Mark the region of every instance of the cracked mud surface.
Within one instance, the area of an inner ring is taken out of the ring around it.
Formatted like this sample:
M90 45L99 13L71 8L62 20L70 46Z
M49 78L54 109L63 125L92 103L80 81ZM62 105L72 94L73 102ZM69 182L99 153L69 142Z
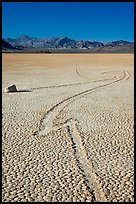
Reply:
M29 202L45 201L54 202L95 202L100 201L115 202L134 202L134 165L133 161L134 157L133 128L133 97L134 93L133 80L133 55L121 54L103 54L99 55L95 54L61 55L41 55L3 54L3 75L2 126L2 188L2 198L3 202L15 201L16 202L24 201ZM4 88L13 83L17 85L18 92L9 94L4 93Z

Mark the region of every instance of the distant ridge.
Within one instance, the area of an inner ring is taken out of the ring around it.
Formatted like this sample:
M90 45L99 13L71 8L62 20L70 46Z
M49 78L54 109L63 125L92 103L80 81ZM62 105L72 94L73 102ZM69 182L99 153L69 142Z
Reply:
M30 49L36 50L37 48L44 49L63 50L67 51L68 50L76 50L93 51L97 50L98 51L105 51L105 50L109 51L113 50L118 50L122 49L124 50L133 51L134 47L134 43L132 42L127 41L123 40L118 40L110 42L105 43L96 41L92 41L86 40L88 41L81 40L77 40L71 39L67 37L58 37L44 38L40 38L30 37L25 35L15 39L9 38L5 38L4 37L3 42L7 42L9 45L13 47L13 49L18 49L25 50L29 48ZM3 45L3 49L5 49L4 47Z

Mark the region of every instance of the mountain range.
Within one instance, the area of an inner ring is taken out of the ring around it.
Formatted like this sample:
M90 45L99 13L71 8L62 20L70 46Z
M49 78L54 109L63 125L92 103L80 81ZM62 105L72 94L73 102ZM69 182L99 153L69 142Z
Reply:
M71 39L67 37L58 37L44 38L40 38L30 37L25 35L15 39L9 38L3 38L2 41L2 49L8 49L8 45L9 45L9 49L16 49L21 50L31 48L58 49L68 50L75 49L87 50L113 49L126 48L133 49L135 43L123 40L119 40L105 43L96 41L82 40L77 40Z

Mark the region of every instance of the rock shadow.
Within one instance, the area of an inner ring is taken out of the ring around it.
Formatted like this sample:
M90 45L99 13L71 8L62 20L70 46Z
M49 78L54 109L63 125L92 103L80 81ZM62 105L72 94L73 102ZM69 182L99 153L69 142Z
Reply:
M18 92L33 92L30 90L17 90L16 94Z

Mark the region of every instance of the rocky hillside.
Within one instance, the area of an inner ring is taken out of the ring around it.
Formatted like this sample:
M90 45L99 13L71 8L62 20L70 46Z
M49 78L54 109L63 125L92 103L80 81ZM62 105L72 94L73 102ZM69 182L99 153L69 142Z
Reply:
M62 37L44 38L37 38L26 36L22 36L16 39L8 38L2 39L14 47L21 49L22 48L34 48L59 49L88 49L105 48L124 47L133 47L134 44L135 43L122 40L109 42L105 43L101 42L93 41L86 40L88 41L78 40L74 40L67 37Z
M2 50L11 49L16 49L16 48L4 40L2 40Z

